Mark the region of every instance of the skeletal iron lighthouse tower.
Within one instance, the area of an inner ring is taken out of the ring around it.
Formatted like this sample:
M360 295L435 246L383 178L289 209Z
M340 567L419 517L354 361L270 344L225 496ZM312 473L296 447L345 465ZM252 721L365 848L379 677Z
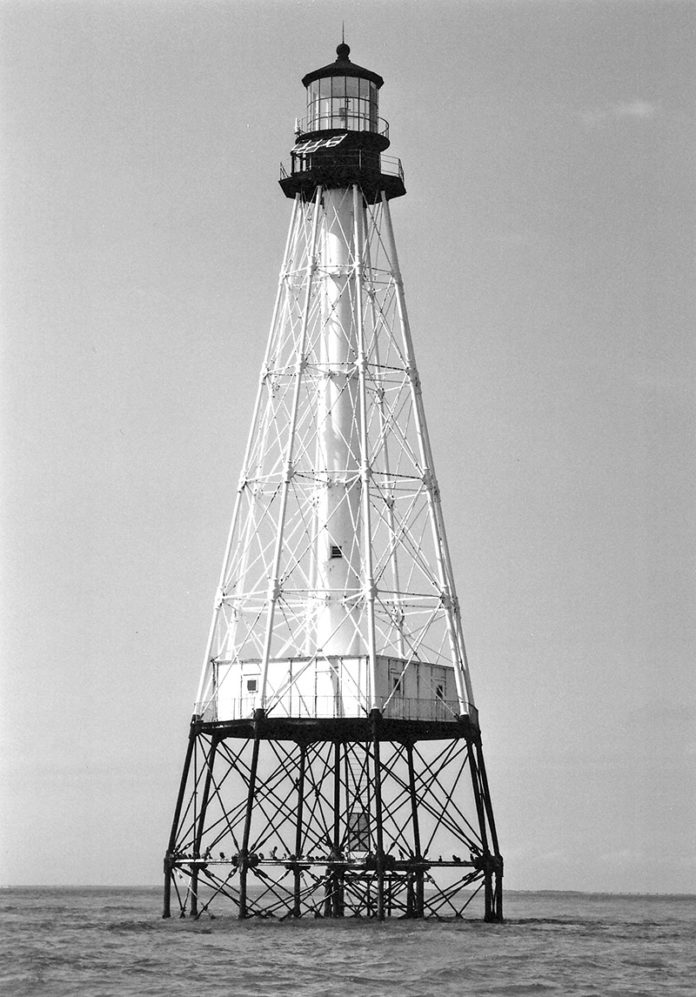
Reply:
M457 917L479 908L487 920L502 919L502 868L452 570L388 204L405 193L401 164L382 155L389 146L388 124L377 115L382 77L351 62L347 44L339 45L336 61L305 76L307 117L297 125L289 172L283 169L279 185L294 204L265 356L224 559L165 863L164 916L228 911L247 916L358 916Z

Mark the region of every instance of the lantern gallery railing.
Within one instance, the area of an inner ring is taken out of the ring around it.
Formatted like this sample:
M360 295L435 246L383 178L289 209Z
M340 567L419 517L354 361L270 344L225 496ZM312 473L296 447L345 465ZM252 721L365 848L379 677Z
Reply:
M361 149L341 151L340 166L343 170L361 170L366 169L373 170L376 164L380 173L387 176L398 177L403 183L405 178L401 160L395 157L385 156L379 156L373 152ZM314 143L308 142L296 147L297 151L291 152L291 162L290 171L281 161L280 168L280 179L284 180L293 175L321 168L327 169L339 165L338 161L333 163L323 155L320 161L313 154L320 150L315 147L322 145L320 140Z
M347 129L351 131L366 131L389 138L389 122L382 118L359 113L349 107L341 107L332 112L319 113L300 119L296 119L295 126L295 132L299 135L311 132L335 129Z

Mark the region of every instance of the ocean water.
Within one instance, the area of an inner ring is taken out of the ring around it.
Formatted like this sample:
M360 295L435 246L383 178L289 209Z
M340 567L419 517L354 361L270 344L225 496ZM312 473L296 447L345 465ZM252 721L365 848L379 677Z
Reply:
M20 888L0 890L0 993L13 997L32 995L109 997L113 995L171 997L184 993L190 997L315 997L445 997L542 994L653 997L696 994L696 896L619 896L566 893L506 893L506 923L393 921L382 923L357 921L241 922L229 918L161 920L161 895L158 889L111 889Z

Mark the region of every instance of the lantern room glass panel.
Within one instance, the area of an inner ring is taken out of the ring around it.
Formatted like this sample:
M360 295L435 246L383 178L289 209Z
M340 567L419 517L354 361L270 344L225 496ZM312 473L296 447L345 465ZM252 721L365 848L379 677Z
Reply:
M375 84L362 78L350 76L332 76L313 81L307 88L307 131L335 129L378 132L378 91Z

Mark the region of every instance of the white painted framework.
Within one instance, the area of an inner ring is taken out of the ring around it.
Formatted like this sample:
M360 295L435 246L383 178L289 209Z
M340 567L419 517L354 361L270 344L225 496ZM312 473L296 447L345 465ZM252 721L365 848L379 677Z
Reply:
M474 705L460 617L387 198L368 204L359 186L317 191L311 201L295 198L276 299L195 708L205 719L232 720L261 707L273 716L361 716L373 709L413 719L445 719L471 713Z

